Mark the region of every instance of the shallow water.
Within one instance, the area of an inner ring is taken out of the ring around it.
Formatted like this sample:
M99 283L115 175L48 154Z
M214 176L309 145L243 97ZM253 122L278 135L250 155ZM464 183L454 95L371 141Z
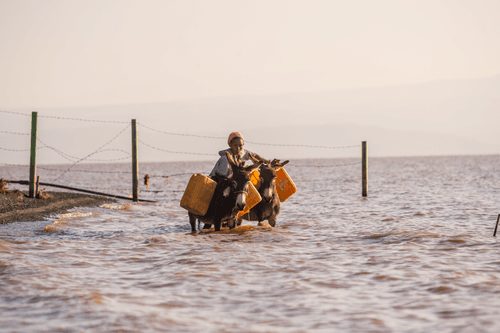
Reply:
M0 331L5 332L293 332L497 332L500 328L500 242L492 236L497 216L500 212L500 155L459 157L370 158L369 198L361 198L360 164L330 168L303 167L307 165L331 165L355 163L356 159L314 160L293 160L286 168L298 187L298 192L283 204L276 228L257 227L254 221L232 231L191 233L186 211L178 206L189 175L152 179L150 188L140 185L143 190L164 192L141 192L141 196L158 202L133 204L125 201L96 208L83 208L39 222L0 225ZM59 179L58 183L129 195L130 179L128 164L74 166L75 170L93 171L86 173L71 172ZM141 172L159 175L182 173L208 173L213 163L141 163ZM0 168L0 172L12 179L26 179L27 169ZM58 172L39 169L43 182L56 178Z

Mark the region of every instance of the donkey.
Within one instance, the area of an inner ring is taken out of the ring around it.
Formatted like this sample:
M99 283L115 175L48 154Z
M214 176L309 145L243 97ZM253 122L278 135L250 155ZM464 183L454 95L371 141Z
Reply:
M237 213L246 207L246 199L248 195L249 182L251 173L262 165L262 162L257 163L246 167L237 164L228 152L226 152L227 159L232 169L232 175L229 179L218 175L211 178L217 183L212 200L205 215L201 216L188 212L192 232L196 232L196 219L206 224L205 228L210 226L210 224L214 224L215 231L220 231L221 225L223 221L227 221L228 227L231 229L235 227Z
M237 220L237 225L241 225L243 219L250 221L258 221L259 223L264 220L268 220L269 224L275 228L277 217L280 211L280 200L276 188L276 170L281 167L285 166L289 161L287 160L282 163L278 160L274 160L270 165L262 165L260 172L260 186L258 191L262 198L262 200L247 213Z

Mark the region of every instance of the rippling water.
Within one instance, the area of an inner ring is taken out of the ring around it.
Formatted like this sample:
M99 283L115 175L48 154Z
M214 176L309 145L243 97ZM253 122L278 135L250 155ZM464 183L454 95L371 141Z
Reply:
M0 332L281 332L496 332L500 331L500 242L492 236L497 216L500 212L500 156L371 158L369 198L360 197L360 165L325 168L310 168L302 165L331 165L353 163L353 159L291 161L286 169L298 186L298 192L283 204L276 229L257 227L254 221L234 230L191 234L186 211L178 206L189 176L171 177L168 182L161 178L152 178L150 189L164 192L141 192L141 196L158 202L133 204L125 201L97 208L83 208L39 222L0 225ZM114 193L130 195L130 174L74 173L64 176L57 182L82 187L100 187ZM210 171L212 162L141 164L141 171L159 175ZM73 169L96 171L129 171L128 164L77 166ZM4 169L12 179L25 179L26 169ZM39 169L43 181L50 181L58 175L55 171Z

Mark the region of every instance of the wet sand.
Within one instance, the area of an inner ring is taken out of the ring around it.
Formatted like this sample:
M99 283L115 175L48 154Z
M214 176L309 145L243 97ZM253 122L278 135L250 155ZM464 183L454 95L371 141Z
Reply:
M0 194L0 224L15 222L40 221L53 213L58 214L63 213L74 207L92 207L101 205L101 204L116 201L111 198L76 193L64 192L46 192L53 198L41 199L27 198L27 191L20 191L18 195L14 194Z

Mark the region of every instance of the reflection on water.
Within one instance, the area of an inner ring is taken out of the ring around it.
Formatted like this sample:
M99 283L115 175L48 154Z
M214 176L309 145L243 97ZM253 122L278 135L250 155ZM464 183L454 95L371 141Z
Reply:
M157 200L154 204L124 202L93 208L82 208L38 222L0 225L0 323L2 332L83 332L333 332L401 332L497 332L500 313L500 245L492 235L496 217L500 212L500 156L465 157L373 158L370 162L369 198L360 198L360 167L316 168L293 167L293 160L286 168L300 190L283 204L276 228L262 227L250 222L234 230L190 232L187 213L178 205L189 176L171 177L168 184L154 177L148 190L165 192L141 192L142 197ZM130 184L118 175L75 173L60 182L79 187L127 188ZM161 175L188 172L206 172L212 163L142 163L141 172ZM91 165L79 167L91 170L128 170L126 165ZM308 160L299 164L340 164L338 160ZM25 170L11 170L10 174L21 179ZM128 195L126 191L107 191Z

